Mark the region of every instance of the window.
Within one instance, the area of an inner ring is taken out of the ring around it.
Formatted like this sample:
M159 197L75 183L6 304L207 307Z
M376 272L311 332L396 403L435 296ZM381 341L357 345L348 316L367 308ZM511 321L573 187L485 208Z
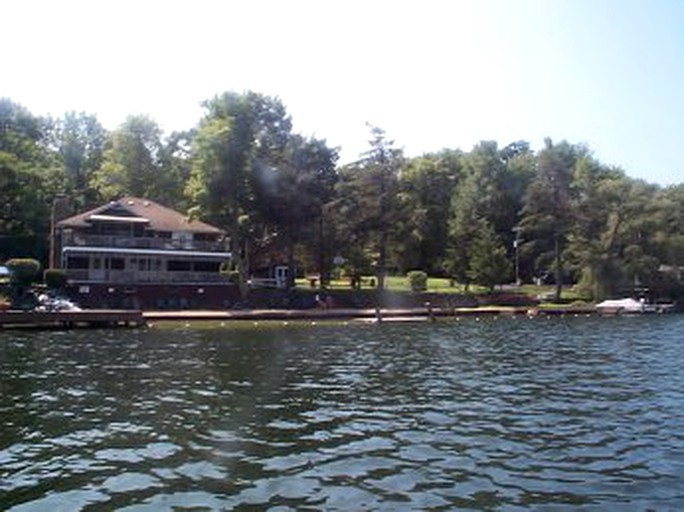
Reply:
M141 271L146 271L150 270L150 260L147 258L142 258L138 259L138 270Z
M168 263L168 271L187 271L191 270L191 265L189 261L175 260L169 260Z
M122 258L111 257L113 258L110 258L110 264L109 268L113 270L121 270L125 269L125 260Z
M195 271L206 272L214 272L218 273L220 266L220 262L210 261L194 261L193 267Z
M80 256L69 256L67 259L67 269L89 269L89 258Z

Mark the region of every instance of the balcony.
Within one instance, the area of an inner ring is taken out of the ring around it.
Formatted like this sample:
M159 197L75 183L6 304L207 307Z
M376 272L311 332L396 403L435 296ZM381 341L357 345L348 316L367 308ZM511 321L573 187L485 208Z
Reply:
M116 270L98 271L82 269L70 269L66 271L68 279L77 282L96 282L114 284L167 284L194 283L198 284L207 283L225 283L229 282L227 276L214 272L166 272L162 271L156 272L139 272L124 270Z
M133 237L102 235L87 235L75 233L65 234L63 241L63 246L99 247L134 249L181 250L211 252L222 252L226 250L226 243L222 241L197 241L173 240L169 238L149 237Z

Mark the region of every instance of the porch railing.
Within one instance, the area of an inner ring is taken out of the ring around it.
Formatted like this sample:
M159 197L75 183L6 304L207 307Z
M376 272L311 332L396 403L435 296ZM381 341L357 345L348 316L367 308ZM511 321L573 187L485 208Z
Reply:
M91 247L131 248L173 250L188 250L212 252L219 252L227 250L225 242L197 240L190 241L180 240L173 240L168 238L148 237L131 237L104 235L86 235L74 233L65 235L63 245Z
M117 271L113 270L105 271L92 271L77 269L67 269L67 279L78 282L96 282L118 284L141 284L145 283L163 284L168 283L172 284L177 283L214 283L229 282L228 277L215 272L151 272Z

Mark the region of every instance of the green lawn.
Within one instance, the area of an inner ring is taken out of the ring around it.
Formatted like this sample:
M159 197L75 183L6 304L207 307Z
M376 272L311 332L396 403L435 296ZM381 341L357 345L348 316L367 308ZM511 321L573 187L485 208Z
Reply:
M447 278L429 277L427 284L427 292L434 293L464 293L465 289L464 285L457 283L452 287L451 280ZM514 293L519 293L536 297L553 294L556 286L550 285L537 286L532 284L525 284L517 288L509 288L503 291ZM404 276L388 276L386 279L386 288L391 291L411 291L408 278ZM338 280L333 280L330 284L329 289L350 289L349 278ZM362 278L361 289L366 290L373 290L377 279L373 276L365 276ZM562 296L564 300L578 300L582 298L570 287L564 287ZM296 282L297 287L304 289L311 289L310 282L306 279L298 279ZM487 288L475 285L470 285L469 292L474 293L487 293Z
M429 277L427 284L427 292L436 293L463 293L466 288L462 285L457 283L452 287L450 279L446 278ZM388 276L386 279L386 289L393 291L411 291L410 284L408 278L404 276ZM376 280L375 276L362 276L361 289L370 290L375 288ZM349 278L331 281L329 288L334 289L349 289L350 285ZM311 288L310 283L307 279L299 279L295 282L298 288ZM485 288L471 284L469 291L475 293L487 292Z
M458 284L452 287L448 278L428 278L428 292L449 293L463 293L464 287ZM386 288L391 291L409 291L411 290L408 278L401 276L388 276L386 279ZM362 276L361 289L368 290L374 289L377 279L373 276ZM329 288L334 289L349 289L350 285L349 278L331 281ZM299 278L296 282L297 287L302 288L311 288L309 280ZM477 287L474 291L478 291Z

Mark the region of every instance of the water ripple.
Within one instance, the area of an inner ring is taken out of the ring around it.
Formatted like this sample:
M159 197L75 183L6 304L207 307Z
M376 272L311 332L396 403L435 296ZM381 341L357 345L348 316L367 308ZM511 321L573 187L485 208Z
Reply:
M675 316L626 319L498 318L410 325L289 327L285 329L144 329L132 331L0 332L0 508L16 511L39 510L279 509L374 510L566 508L684 509L684 433L683 318Z

